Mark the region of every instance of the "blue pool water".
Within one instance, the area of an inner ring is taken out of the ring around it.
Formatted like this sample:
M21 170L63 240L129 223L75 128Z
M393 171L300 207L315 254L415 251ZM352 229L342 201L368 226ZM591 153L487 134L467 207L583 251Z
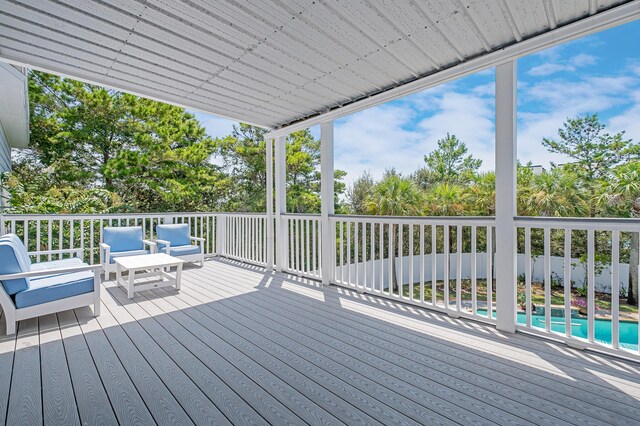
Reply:
M638 322L633 322L619 321L619 338L620 346L627 349L638 350ZM595 319L595 339L601 343L611 344L611 320ZM571 318L572 330L572 335L576 337L587 338L587 322L586 318ZM565 334L565 321L564 317L551 317L552 322L551 327L552 331ZM544 329L545 325L545 316L531 314L531 321L532 326ZM526 324L526 314L518 311L517 318L518 323L522 324ZM478 309L478 315L486 315L486 309ZM495 317L495 310L492 315Z

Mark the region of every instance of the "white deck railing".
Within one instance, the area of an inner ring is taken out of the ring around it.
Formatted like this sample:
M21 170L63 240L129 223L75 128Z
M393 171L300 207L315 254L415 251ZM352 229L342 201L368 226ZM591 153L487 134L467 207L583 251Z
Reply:
M266 267L280 266L283 271L314 279L329 275L331 283L459 316L492 322L499 307L495 303L494 244L495 220L491 217L388 217L331 215L329 224L336 241L333 265L322 265L322 224L320 215L287 214L281 216L281 242L271 247L267 242L268 217L263 213L179 213L81 215L0 215L0 232L14 232L20 236L30 251L81 248L90 263L98 262L98 249L104 226L142 225L146 238L154 239L154 226L161 223L189 223L192 235L206 238L205 251L206 256L218 255ZM575 346L593 347L638 356L638 315L627 305L621 314L620 290L626 282L621 275L621 264L629 260L629 240L632 232L640 232L640 221L625 219L580 219L516 218L518 271L522 273L514 283L519 293L516 329L561 339ZM606 279L610 281L610 301L600 287L596 289L596 277L600 285ZM576 297L578 285L563 285L583 278L586 285ZM275 253L277 247L283 247L284 253ZM584 310L577 306L584 299Z
M621 317L621 284L624 280L620 273L621 267L621 253L629 262L631 233L640 232L640 221L627 219L538 218L516 218L516 226L520 238L519 251L524 254L524 282L519 291L525 295L525 314L520 313L516 328L539 334L545 334L559 338L574 346L589 346L607 350L623 351L627 353L639 354L638 341L638 314L629 306L625 315ZM543 302L542 307L534 304L533 262L541 259L543 263L543 276L541 286ZM610 287L604 291L596 292L596 277L603 274L610 274ZM551 263L554 257L563 259L560 271L554 271ZM584 282L576 282L577 268L583 268Z
M315 279L322 279L321 244L321 226L320 215L306 214L286 214L281 216L284 225L286 252L287 250L286 262L282 268L285 271L295 274Z
M331 223L336 230L337 241L336 260L332 281L355 289L447 312L452 315L478 318L494 322L491 314L495 298L492 265L494 219L489 217L476 218L468 217L387 217L365 216L332 216ZM481 268L484 279L480 280L478 272ZM396 276L394 285L393 268Z
M268 248L266 236L267 218L266 214L258 213L216 213L215 215L218 225L217 231L219 236L216 254L233 259L261 266L267 266L267 252Z
M98 248L102 238L102 231L105 226L142 226L145 238L154 239L155 225L165 223L186 223L190 224L192 234L201 237L206 237L205 254L210 255L215 253L215 215L207 213L181 213L169 214L159 213L157 214L102 214L98 215L88 214L24 215L1 215L0 228L1 233L10 232L18 234L30 251L40 251L58 249L80 248L84 250L85 258L92 264L98 262L99 258ZM47 260L51 260L50 254Z

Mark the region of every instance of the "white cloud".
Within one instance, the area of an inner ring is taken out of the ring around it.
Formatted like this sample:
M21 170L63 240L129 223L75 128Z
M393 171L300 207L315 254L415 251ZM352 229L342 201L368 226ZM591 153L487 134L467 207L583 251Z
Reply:
M579 68L595 64L599 60L595 56L582 53L563 60L560 56L560 50L553 50L550 52L546 52L546 55L541 55L545 62L540 65L530 68L527 74L534 76L546 76L561 72L572 72Z
M528 72L529 75L534 76L545 76L553 74L568 69L565 65L554 63L544 63L546 64L539 65L531 68Z
M493 97L476 96L473 92L467 93L451 92L443 94L440 99L438 112L422 120L418 126L423 132L421 140L420 151L425 154L433 150L437 140L443 138L448 133L454 134L467 145L470 154L483 161L482 170L494 170L494 148L495 142Z
M417 169L422 163L422 153L417 145L420 139L420 134L407 128L415 118L415 114L409 105L384 105L374 107L341 119L336 122L335 133L335 168L347 171L346 183L350 183L367 169L377 178L381 176L385 169L393 167L405 173L409 173Z
M629 94L637 84L637 79L626 76L618 77L588 77L578 81L555 80L529 84L518 95L525 102L533 102L538 108L532 112L519 112L518 117L518 158L523 162L531 162L548 166L550 162L561 163L568 161L566 157L549 153L541 144L543 137L556 138L558 130L566 119L580 115L606 112L609 108L619 108L629 104ZM629 108L624 114L611 118L608 130L617 131L627 128L629 137L633 134L640 136L640 125L636 124L640 108L640 94L636 102L637 109Z
M571 64L577 67L582 67L586 66L593 65L597 62L597 58L595 56L582 53L571 58L570 63L571 61Z
M609 132L614 133L625 131L625 138L629 138L638 144L640 141L640 90L635 90L630 95L633 104L626 110L609 121Z
M408 97L401 101L368 109L337 121L336 126L335 146L336 168L348 171L346 182L349 184L363 172L369 170L375 178L380 178L385 170L392 167L405 174L410 174L424 165L423 157L435 149L437 140L445 137L447 133L453 133L469 146L469 153L483 160L483 169L492 170L494 162L493 83L474 87L466 91L454 90L454 85L447 85L445 89L430 90Z

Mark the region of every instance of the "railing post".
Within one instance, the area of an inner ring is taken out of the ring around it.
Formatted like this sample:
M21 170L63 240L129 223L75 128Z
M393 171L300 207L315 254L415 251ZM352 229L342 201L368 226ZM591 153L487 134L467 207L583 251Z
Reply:
M226 219L226 216L218 214L216 217L216 222L215 226L216 226L215 236L216 240L215 253L218 256L223 256L225 252L225 247L226 235L225 237L226 229L225 223Z
M495 147L496 199L495 215L496 237L495 275L496 281L496 309L497 329L508 332L515 332L516 320L516 234L515 230L516 202L516 89L517 81L516 62L513 60L496 67L496 94L495 98L496 110L496 143ZM486 254L491 257L491 252Z
M266 198L267 196L266 205L266 242L267 246L266 253L266 262L267 270L272 271L273 267L274 237L273 222L274 215L273 214L273 138L267 138L266 143Z
M275 263L277 272L281 272L285 267L288 255L287 250L287 227L283 224L284 219L281 215L286 213L286 136L281 136L276 139L275 144L275 215L276 237L276 256Z
M333 121L321 123L321 265L322 283L326 285L330 284L332 280L332 274L335 268L334 262L335 240L335 231L331 229L330 224L329 216L334 213L334 132Z

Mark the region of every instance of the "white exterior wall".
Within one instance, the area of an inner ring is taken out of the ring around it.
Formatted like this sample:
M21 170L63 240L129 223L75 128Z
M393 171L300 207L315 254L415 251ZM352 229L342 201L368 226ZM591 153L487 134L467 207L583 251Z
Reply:
M600 275L596 275L596 291L609 293L611 288L611 272L610 267L605 267ZM579 288L584 282L586 271L577 258L572 260L572 269L571 278ZM532 258L532 278L534 282L544 282L544 266L542 256ZM361 263L357 265L358 277L358 284L363 285L365 278L363 272L366 268L366 277L368 286L370 286L372 262L368 261L364 265ZM561 280L564 273L564 257L551 256L551 272L557 274ZM477 253L477 279L486 279L486 253ZM471 274L471 253L462 253L462 279L470 279ZM402 259L402 284L410 284L409 257L405 255ZM628 279L629 265L620 263L620 288L628 289ZM415 255L413 261L413 273L414 283L419 282L420 278L420 256ZM444 254L437 254L437 264L436 275L438 280L443 280ZM426 282L431 280L431 255L425 255L424 265L425 269L424 277ZM383 288L388 288L388 259L383 259L383 270L382 278ZM375 269L374 274L375 283L374 288L379 288L380 268L380 260L374 260ZM455 255L450 255L450 279L455 279L455 273L457 264ZM342 276L346 281L348 274L348 266L336 268L336 277L339 281ZM518 254L517 261L517 274L524 274L524 254ZM351 273L351 281L355 283L356 265L350 265ZM400 274L400 262L396 257L396 272Z

